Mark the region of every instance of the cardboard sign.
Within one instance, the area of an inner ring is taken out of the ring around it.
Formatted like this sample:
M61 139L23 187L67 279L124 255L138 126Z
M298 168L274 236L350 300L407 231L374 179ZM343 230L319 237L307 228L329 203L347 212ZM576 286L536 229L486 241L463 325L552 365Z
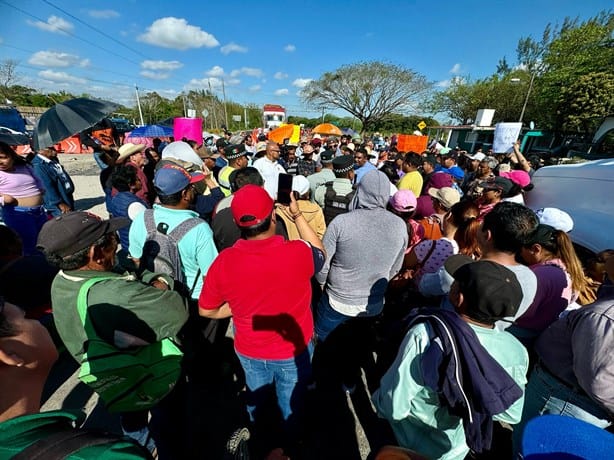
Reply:
M400 152L406 153L411 151L420 154L427 149L428 136L409 135L405 134L398 134L397 149Z
M522 126L522 122L505 122L496 124L495 128L493 144L493 153L510 153L513 149L513 144L515 143L519 136Z

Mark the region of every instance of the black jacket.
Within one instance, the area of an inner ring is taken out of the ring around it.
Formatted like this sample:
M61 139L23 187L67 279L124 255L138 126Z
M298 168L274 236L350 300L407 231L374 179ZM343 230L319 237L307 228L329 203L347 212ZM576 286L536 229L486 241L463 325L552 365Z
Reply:
M451 413L462 418L467 444L472 450L479 453L490 448L492 439L493 423L492 417L506 410L523 395L523 391L502 367L481 344L476 334L466 322L456 313L439 309L421 309L409 317L409 327L419 323L427 323L432 331L431 344L425 352L422 362L422 370L427 386L437 392L441 403L447 407Z

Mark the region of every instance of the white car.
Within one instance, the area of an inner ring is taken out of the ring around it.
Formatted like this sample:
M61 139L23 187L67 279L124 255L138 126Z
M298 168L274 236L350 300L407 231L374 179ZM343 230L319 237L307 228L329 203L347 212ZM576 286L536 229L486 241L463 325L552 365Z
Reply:
M535 210L546 207L555 207L565 211L570 214L574 221L574 227L570 234L572 241L576 244L594 253L607 249L614 249L614 159L604 159L576 164L550 166L541 168L535 172L531 180L535 188L526 194L525 201L527 206Z

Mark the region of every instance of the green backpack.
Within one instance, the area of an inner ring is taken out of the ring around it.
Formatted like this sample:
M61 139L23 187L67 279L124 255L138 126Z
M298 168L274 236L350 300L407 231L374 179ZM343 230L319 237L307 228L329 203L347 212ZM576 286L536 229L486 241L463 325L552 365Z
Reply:
M95 391L104 402L110 412L127 412L148 409L155 405L173 389L180 376L183 353L174 341L169 338L147 345L130 349L120 349L100 338L97 334L87 312L87 294L92 285L110 278L98 277L87 280L80 289L77 300L77 309L88 339L85 345L85 352L82 358L79 374L79 379Z

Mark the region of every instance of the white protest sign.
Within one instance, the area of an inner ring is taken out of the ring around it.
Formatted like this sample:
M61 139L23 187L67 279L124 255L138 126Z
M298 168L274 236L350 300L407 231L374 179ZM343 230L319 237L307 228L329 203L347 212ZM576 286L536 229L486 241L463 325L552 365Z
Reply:
M510 153L513 149L513 145L518 138L522 127L522 122L504 122L502 123L497 123L495 128L493 144L493 149L494 153Z

